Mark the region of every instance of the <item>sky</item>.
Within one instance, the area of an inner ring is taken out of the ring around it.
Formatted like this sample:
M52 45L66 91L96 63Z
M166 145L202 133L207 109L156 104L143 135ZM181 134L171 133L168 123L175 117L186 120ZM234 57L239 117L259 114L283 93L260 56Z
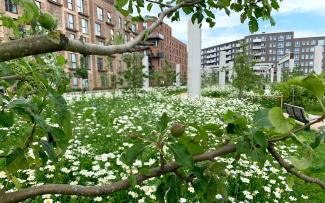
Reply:
M273 16L276 22L276 25L272 27L269 22L260 21L260 30L256 33L268 32L295 31L295 37L325 36L325 0L283 0L281 4L278 12L274 12L272 16ZM233 13L230 17L225 14L220 12L221 13L216 13L216 24L214 28L210 28L205 23L202 27L202 48L224 43L243 38L245 36L250 34L247 23L241 24L239 14ZM181 16L181 21L177 22L171 22L167 20L165 22L171 26L173 31L173 35L187 44L187 22L188 17L183 14Z

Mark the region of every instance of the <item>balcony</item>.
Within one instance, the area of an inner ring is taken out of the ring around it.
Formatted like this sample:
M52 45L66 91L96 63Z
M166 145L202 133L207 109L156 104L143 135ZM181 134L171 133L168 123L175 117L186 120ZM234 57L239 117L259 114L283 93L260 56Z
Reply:
M261 46L253 46L253 50L263 49L262 48Z
M261 56L263 54L260 52L256 52L255 51L254 56Z
M164 58L164 53L162 52L158 52L156 53L149 53L148 56L152 58Z
M261 43L262 41L262 39L253 39L253 43Z

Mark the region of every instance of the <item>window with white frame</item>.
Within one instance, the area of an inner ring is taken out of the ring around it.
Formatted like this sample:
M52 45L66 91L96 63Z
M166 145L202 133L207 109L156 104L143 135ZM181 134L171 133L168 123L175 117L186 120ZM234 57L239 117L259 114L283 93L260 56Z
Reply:
M97 19L99 20L103 20L103 9L99 7L97 7L96 11L97 15Z
M84 13L84 0L77 0L77 11L81 13Z
M325 40L318 40L318 45L323 46L325 45Z
M68 13L67 16L67 20L68 18L67 23L67 27L71 29L74 29L74 16L73 15Z
M74 76L73 75L72 80L73 86L76 87L78 86L78 78Z
M112 24L113 20L112 21L112 17L110 13L111 12L107 12L107 22L111 24Z
M95 35L97 36L101 36L101 25L97 23L95 23Z
M12 0L5 0L5 10L9 12L17 14L18 13L17 4L14 4Z
M35 3L40 10L41 8L41 2L39 0L35 0Z
M70 65L72 69L76 69L77 67L77 54L73 53L69 53L69 55Z
M71 0L67 0L67 6L69 10L73 10L73 1Z
M84 34L88 34L89 33L88 24L88 20L84 19L81 19L82 33Z

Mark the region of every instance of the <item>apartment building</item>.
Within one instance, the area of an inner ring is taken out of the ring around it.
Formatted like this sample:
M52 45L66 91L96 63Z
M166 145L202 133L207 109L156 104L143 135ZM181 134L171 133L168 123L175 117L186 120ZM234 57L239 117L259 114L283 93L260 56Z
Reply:
M165 64L166 61L171 64L174 69L177 64L180 64L180 72L181 80L186 81L187 75L187 45L176 38L172 34L172 29L168 24L163 23L151 34L150 39L154 41L154 45L150 47L148 51L149 61L149 70L151 73L162 68ZM153 23L150 21L148 22L138 24L139 31L144 29Z
M295 66L301 67L306 74L313 71L314 65L314 60L317 54L319 55L319 53L315 51L315 47L320 46L322 47L321 56L323 58L322 69L325 70L325 56L324 52L325 44L325 37L294 38L294 32L281 32L277 33L263 33L250 35L238 40L203 49L202 52L202 56L201 60L202 68L209 67L219 67L220 51L226 51L226 63L233 61L236 53L241 52L240 44L245 43L247 44L247 52L251 60L252 60L258 63L270 63L276 66L279 60L287 54L293 54ZM289 62L283 65L288 68Z
M84 42L102 45L108 45L114 43L114 39L118 36L123 38L124 42L132 40L137 34L141 26L131 22L131 16L125 17L115 10L114 4L115 0L34 0L37 5L43 12L47 12L53 15L58 20L58 29L67 36L73 39L78 39ZM117 76L125 67L122 57L122 55L118 54L110 56L83 56L80 54L65 51L61 53L66 57L68 63L65 70L70 75L72 88L77 88L86 87L91 90L96 89L108 89L116 86L115 81ZM152 71L160 68L161 64L155 61L164 57L173 64L182 62L183 72L186 72L186 57L177 51L175 47L177 46L186 51L186 45L171 39L171 27L164 25L170 28L170 32L164 33L166 36L159 45L165 47L161 44L170 44L168 47L150 56ZM14 4L12 0L0 0L0 12L9 17L16 18L23 13L23 9ZM76 71L81 65L81 61L84 61L88 69L88 80L79 79L76 75ZM0 25L0 41L12 39L9 31Z

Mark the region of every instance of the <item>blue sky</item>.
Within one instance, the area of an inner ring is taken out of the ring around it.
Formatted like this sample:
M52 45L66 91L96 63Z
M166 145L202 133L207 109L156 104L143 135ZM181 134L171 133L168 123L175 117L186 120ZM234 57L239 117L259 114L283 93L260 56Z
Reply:
M276 21L276 25L272 28L268 22L260 21L260 30L256 33L266 32L295 31L295 37L325 36L325 0L283 0L279 12L274 12L273 16ZM217 23L215 27L211 29L206 25L202 25L202 48L243 38L246 35L250 34L247 23L241 24L239 18L239 14L233 14L229 17L223 13L217 13ZM187 17L182 14L182 21L170 23L166 21L173 29L173 35L186 43L187 41Z

